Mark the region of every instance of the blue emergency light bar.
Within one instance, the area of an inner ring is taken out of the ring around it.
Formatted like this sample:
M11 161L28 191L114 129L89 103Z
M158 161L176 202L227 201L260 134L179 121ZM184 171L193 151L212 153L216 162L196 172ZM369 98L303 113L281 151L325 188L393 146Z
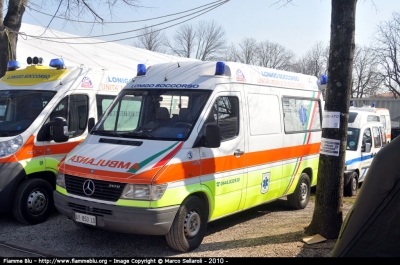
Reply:
M320 78L320 84L322 85L326 85L328 81L328 76L326 75L322 75Z
M137 76L141 76L146 75L146 68L145 64L138 64L137 67Z
M223 62L217 62L216 65L215 75L224 75L225 73L225 63Z
M57 69L63 69L65 68L65 64L62 58L55 58L57 59L52 59L50 62L49 66L52 67L56 68Z
M17 69L20 68L20 65L18 61L12 60L13 61L8 61L7 65L7 69L8 71L12 71Z

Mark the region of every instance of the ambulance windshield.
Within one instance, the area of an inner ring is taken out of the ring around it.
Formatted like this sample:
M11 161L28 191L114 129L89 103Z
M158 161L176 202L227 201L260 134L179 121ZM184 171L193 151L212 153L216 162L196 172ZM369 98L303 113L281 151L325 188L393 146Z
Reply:
M183 140L187 139L207 101L211 91L201 90L183 90L157 89L141 90L127 89L122 91L114 102L110 106L95 127L90 133L94 134L108 136L114 136L126 138L152 139L163 140Z
M359 139L359 135L360 129L352 128L348 128L347 137L347 143L346 150L353 151L357 151L358 143Z
M0 90L0 136L14 136L19 134L26 130L29 127L42 111L49 101L52 99L56 92L24 90Z

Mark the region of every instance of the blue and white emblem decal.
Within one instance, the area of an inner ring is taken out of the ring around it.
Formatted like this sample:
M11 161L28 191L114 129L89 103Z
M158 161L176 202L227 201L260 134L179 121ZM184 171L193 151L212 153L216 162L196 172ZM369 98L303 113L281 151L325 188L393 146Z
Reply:
M193 159L193 155L191 151L188 151L187 156L188 159L191 160Z
M299 112L299 114L300 122L302 123L303 127L304 125L307 121L307 110L302 104L301 106L298 112Z
M264 194L268 191L269 187L270 177L270 172L266 173L263 173L262 175L261 192L263 194Z

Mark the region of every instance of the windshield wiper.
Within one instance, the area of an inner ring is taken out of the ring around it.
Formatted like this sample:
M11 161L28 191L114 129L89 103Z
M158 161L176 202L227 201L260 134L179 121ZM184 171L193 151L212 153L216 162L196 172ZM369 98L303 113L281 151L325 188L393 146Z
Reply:
M127 132L129 133L125 133L121 135L121 137L132 136L142 138L149 138L153 139L155 137L152 135L141 132Z
M8 132L0 132L0 136L8 136L11 134Z
M113 131L97 130L96 131L92 131L93 134L105 136L109 136L122 137L121 135L114 131Z

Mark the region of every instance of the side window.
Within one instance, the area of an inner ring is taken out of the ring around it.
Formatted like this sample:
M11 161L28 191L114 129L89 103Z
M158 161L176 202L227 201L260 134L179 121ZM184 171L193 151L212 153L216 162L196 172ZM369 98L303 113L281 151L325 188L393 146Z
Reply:
M205 125L212 123L216 123L220 127L221 137L221 141L225 141L236 137L239 133L239 101L237 97L227 96L223 96L225 97L220 97L215 101L211 111L209 115L206 120Z
M368 127L367 130L366 128L363 135L363 139L362 144L364 147L366 143L369 143L371 146L372 148L372 136L371 131Z
M258 135L263 135L276 134L281 132L281 116L280 111L279 100L276 95L250 94L248 96L248 101L249 111L249 115L251 118L249 122L250 126L250 134L255 136Z
M371 129L373 129L374 145L375 148L377 148L381 147L382 143L381 136L381 134L378 127L374 127Z
M76 137L83 134L87 127L88 115L89 106L88 105L88 95L82 95L76 94L78 95L71 95L70 98L69 116L68 123L69 137L71 138Z
M71 138L76 137L83 134L87 126L88 114L88 95L70 95L61 100L61 101L55 108L50 115L50 120L54 120L55 117L61 117L67 120L68 125L69 137Z
M382 124L384 128L385 130L386 128L386 119L385 115L380 115L380 121Z
M380 128L382 140L382 146L386 146L387 142L386 134L385 132L385 128L382 127Z
M61 117L67 120L68 123L68 101L69 97L68 96L63 99L58 104L54 109L50 115L50 121L54 120L54 118L59 117Z
M293 133L313 131L317 131L321 130L320 100L312 99L293 98L285 97L283 101L284 125L286 133Z

